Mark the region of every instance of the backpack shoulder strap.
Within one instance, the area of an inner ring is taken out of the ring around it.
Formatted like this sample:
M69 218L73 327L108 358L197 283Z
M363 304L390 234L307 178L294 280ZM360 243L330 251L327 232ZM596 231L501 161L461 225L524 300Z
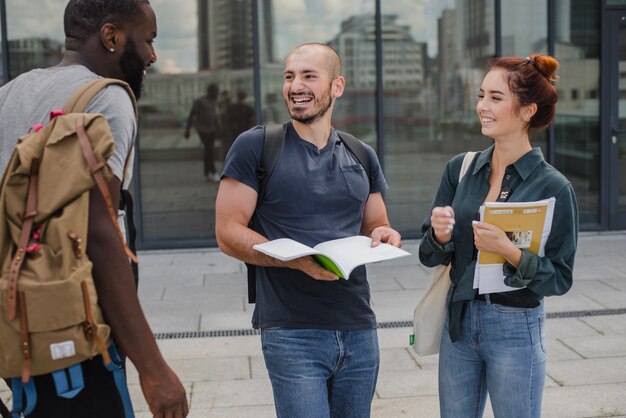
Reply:
M267 186L269 180L280 156L284 137L284 129L283 124L274 124L265 126L263 147L258 167L257 166L256 175L259 180L259 189L257 197L256 208L259 207L263 199ZM249 303L255 303L256 299L256 265L246 263L247 269L248 297ZM253 227L252 219L249 227Z
M273 172L281 153L284 136L284 128L282 124L276 124L274 125L269 125L265 127L264 140L260 161L256 174L260 182L256 208L260 205L264 196L267 186L267 184Z
M355 157L364 168L367 174L370 184L370 188L374 181L372 171L371 162L369 156L365 147L361 141L351 134L346 132L337 130L337 132L341 140L345 145L346 147Z
M138 111L136 99L134 94L128 83L118 79L108 78L99 78L88 82L83 85L76 91L73 94L64 105L63 110L63 114L75 113L79 113L83 112L96 95L105 88L111 85L117 85L125 89L128 94L133 106L134 113L136 122L138 119ZM122 186L123 186L132 154L133 156L134 141L133 141L126 158L123 170Z
M136 118L138 117L137 103L134 95L129 85L125 82L121 80L109 78L100 78L86 83L77 90L64 105L63 110L63 114L74 113L78 113L83 112L94 97L103 89L110 85L118 85L126 90L131 100Z

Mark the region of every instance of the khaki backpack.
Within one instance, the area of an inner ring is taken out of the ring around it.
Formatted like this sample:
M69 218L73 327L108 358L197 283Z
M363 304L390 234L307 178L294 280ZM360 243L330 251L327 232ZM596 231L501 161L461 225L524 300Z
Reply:
M96 185L107 202L110 217L128 256L136 262L135 255L126 247L108 191L107 183L114 175L106 163L114 150L114 140L104 115L82 113L93 97L108 85L115 84L126 88L136 109L134 97L126 82L110 79L99 79L88 83L79 89L64 106L63 113L53 112L49 123L20 138L2 179L0 197L0 376L6 378L21 377L22 382L27 383L31 377L66 368L101 353L106 364L110 362L107 347L111 344L110 329L103 320L92 275L92 264L86 255L88 226L89 194Z

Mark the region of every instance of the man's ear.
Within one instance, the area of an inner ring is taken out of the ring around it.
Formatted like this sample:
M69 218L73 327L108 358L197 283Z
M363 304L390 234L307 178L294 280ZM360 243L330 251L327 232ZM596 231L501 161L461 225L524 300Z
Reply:
M344 91L345 85L345 80L343 76L338 76L337 78L332 81L332 91L334 92L333 97L338 98L342 96Z
M115 25L111 23L106 23L101 27L100 32L100 40L102 44L107 50L111 52L115 52L120 49L123 42L124 33Z

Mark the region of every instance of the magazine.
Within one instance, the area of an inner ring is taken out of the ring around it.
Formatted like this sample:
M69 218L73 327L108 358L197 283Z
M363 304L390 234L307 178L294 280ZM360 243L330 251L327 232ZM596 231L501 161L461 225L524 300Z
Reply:
M497 226L504 231L517 248L525 249L540 256L544 256L544 247L550 233L554 208L555 198L531 202L488 202L480 208L480 221ZM504 285L503 265L507 261L498 254L479 250L474 279L474 288L479 288L479 294L503 292L519 289Z

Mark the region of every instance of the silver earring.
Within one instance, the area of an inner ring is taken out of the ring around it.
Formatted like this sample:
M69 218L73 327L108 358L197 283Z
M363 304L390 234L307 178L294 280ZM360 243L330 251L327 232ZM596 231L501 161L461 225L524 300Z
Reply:
M115 52L115 49L113 48L108 49L111 51L109 52Z

